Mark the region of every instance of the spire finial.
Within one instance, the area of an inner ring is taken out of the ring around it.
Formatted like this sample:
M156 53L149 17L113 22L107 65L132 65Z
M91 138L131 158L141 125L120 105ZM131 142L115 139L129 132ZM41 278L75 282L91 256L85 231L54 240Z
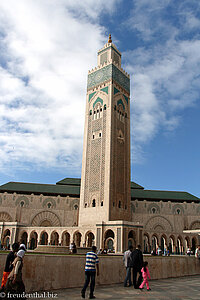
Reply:
M109 34L109 36L108 43L112 43L111 34Z

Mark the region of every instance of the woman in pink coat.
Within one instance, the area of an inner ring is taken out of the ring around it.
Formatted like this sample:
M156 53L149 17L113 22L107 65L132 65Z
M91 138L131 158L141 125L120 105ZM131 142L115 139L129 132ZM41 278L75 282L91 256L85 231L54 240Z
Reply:
M142 290L142 288L143 290L145 283L147 287L147 291L148 291L152 290L149 288L149 285L148 278L151 279L150 276L150 275L149 271L147 267L148 263L146 260L143 265L143 268L141 269L143 280L142 284L139 286L140 287L138 288Z

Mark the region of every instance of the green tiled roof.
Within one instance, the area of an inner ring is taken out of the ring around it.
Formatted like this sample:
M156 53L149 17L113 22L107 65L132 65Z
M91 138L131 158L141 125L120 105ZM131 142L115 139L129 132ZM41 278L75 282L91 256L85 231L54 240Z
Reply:
M14 182L10 182L0 186L0 192L8 192L25 193L32 194L30 193L39 194L57 195L68 196L66 195L80 197L80 186L68 185L60 185L46 184L26 183Z
M79 178L66 178L62 179L63 180L57 182L56 184L59 185L71 185L80 186L81 184L81 179ZM139 185L134 182L131 182L131 189L144 189L143 187Z
M159 201L161 200L166 201L176 201L185 202L183 201L192 202L200 202L200 199L197 197L187 192L173 191L166 191L154 190L150 190L132 189L131 192L131 197L133 201L133 199L144 200L149 200L154 201L152 200Z
M57 182L56 184L59 185L71 185L80 186L81 184L81 179L79 178L66 178L62 179L63 180Z
M79 198L80 196L80 189L81 179L77 178L66 178L54 184L43 184L31 183L13 182L9 182L5 184L0 186L0 192L8 192L13 193L15 192L21 194L25 193L26 194L34 194L53 195L58 196L56 195L67 196L73 196ZM172 201L185 202L183 201L192 202L200 202L200 199L189 193L185 192L170 191L148 190L144 190L144 188L134 182L131 182L131 199L134 200L139 199L137 200L142 200L161 201L159 200L168 201Z
M134 182L131 182L131 189L143 189L145 188L139 185Z

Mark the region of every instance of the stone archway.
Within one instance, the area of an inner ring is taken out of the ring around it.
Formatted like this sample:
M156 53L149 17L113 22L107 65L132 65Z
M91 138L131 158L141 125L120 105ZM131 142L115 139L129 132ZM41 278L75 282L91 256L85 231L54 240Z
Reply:
M55 231L54 230L51 234L50 239L50 244L53 245L58 246L59 244L59 236L57 232Z
M37 227L60 227L61 225L61 223L59 217L54 213L50 211L42 211L34 216L31 222L31 225Z
M175 239L175 238L172 234L169 238L169 249L170 253L174 254L176 252Z
M151 250L156 252L157 249L159 245L159 240L157 235L155 234L153 234L151 240Z
M95 236L94 235L94 234L90 231L86 233L85 237L85 241L86 247L92 247L94 243Z
M195 254L195 252L197 244L197 238L196 237L192 237L192 245L191 250L192 254Z
M114 232L110 229L109 229L105 232L104 237L104 248L108 250L109 249L111 251L115 250L114 249L114 242L115 236Z
M20 240L20 244L24 244L26 247L27 248L28 235L26 231L24 231L21 235Z
M38 237L38 236L37 232L33 231L34 232L31 232L30 236L30 240L29 244L30 242L29 247L32 251L33 250L37 247Z
M167 251L167 239L166 235L163 234L161 237L160 244L161 249L164 254L166 255Z
M65 230L62 234L62 238L61 243L62 246L69 246L70 244L70 234L66 231Z
M10 249L10 231L11 230L7 229L3 232L2 242L2 246L6 249Z
M177 241L176 254L180 255L183 254L184 249L183 248L183 240L181 236L178 236Z
M0 212L0 222L12 222L12 219L10 215L6 212Z
M48 235L46 231L43 231L40 235L40 245L48 245Z
M134 249L136 246L136 233L132 230L130 230L128 234L128 249L129 247L129 246L133 246Z
M145 230L148 231L157 232L157 231L162 233L167 232L171 233L172 231L173 233L173 227L170 221L166 218L162 216L153 216L155 217L151 217L146 223L144 227Z
M151 252L151 248L150 244L149 240L150 241L148 233L144 233L143 238L144 246L143 244L144 249L144 253L150 253Z
M78 231L76 231L73 236L73 240L76 246L76 247L80 247L81 245L81 240L82 236L80 232Z

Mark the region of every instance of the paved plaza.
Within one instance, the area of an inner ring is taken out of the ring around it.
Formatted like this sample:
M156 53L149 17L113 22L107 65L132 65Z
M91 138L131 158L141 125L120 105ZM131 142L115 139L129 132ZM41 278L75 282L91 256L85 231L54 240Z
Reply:
M136 299L143 300L147 299L156 300L163 299L178 300L182 299L189 300L200 300L200 275L196 276L184 277L158 280L150 280L150 286L152 290L148 292L144 289L144 291L136 290L132 287L123 288L123 284L118 284L102 286L96 286L95 293L96 299L131 299L135 300ZM80 294L81 288L69 288L71 289L66 289L55 291L58 295L57 299L62 300L67 299L71 300L76 299L82 299ZM89 287L86 293L86 300L89 296Z

